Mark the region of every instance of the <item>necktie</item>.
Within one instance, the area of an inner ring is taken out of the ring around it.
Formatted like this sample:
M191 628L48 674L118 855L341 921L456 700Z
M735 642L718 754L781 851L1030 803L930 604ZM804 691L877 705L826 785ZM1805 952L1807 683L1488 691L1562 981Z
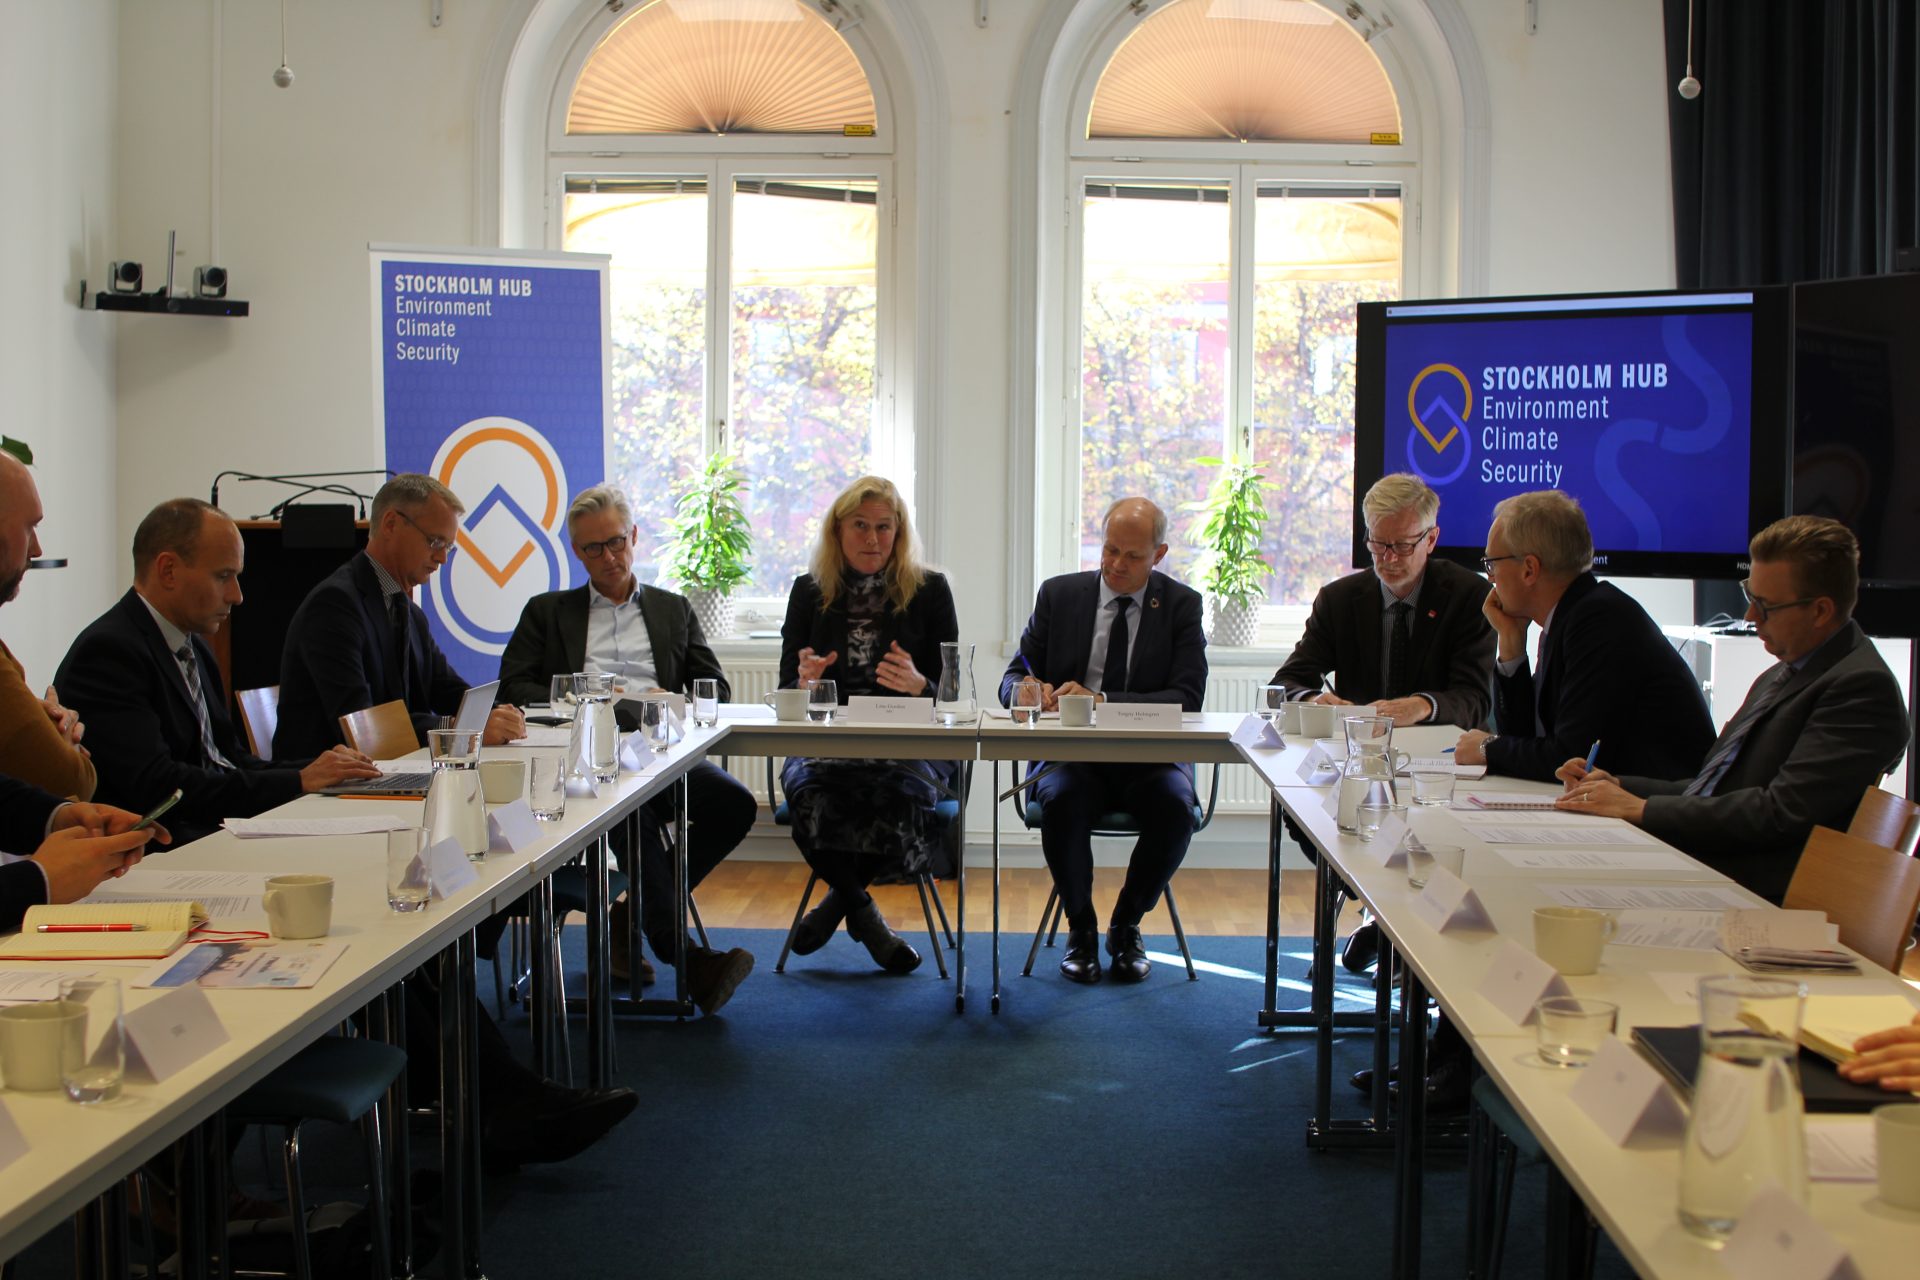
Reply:
M1387 698L1401 698L1410 694L1408 666L1412 607L1407 601L1395 601L1389 612L1393 614L1388 657L1388 676L1386 692Z
M1746 703L1724 729L1699 773L1683 794L1691 796L1710 796L1734 761L1745 737L1759 718L1777 702L1786 685L1795 673L1793 668L1783 664L1775 677Z
M402 701L407 701L408 653L407 633L408 629L408 602L405 594L395 593L387 597L393 637L392 659L394 670L394 682Z
M1102 676L1102 692L1110 696L1114 693L1126 691L1129 641L1127 623L1129 610L1133 603L1132 596L1119 596L1114 600L1115 615L1110 632L1106 658Z
M1544 709L1546 705L1544 694L1545 660L1547 652L1547 632L1543 627L1538 642L1533 667L1534 704L1535 708L1535 735L1541 737L1548 737L1548 729L1544 722Z
M183 675L196 716L204 755L207 762L216 767L230 769L234 767L222 754L216 745L195 655L189 641L173 653L182 666Z

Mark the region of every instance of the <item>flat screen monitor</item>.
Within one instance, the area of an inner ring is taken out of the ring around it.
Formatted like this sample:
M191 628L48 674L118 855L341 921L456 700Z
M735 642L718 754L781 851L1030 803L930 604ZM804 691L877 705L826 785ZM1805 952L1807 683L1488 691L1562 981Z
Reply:
M1793 292L1795 382L1790 505L1794 513L1830 516L1846 524L1860 538L1862 583L1875 586L1920 585L1920 275L1906 274L1801 284Z
M1699 578L1742 578L1750 535L1785 513L1790 349L1786 289L1574 295L1360 304L1358 317L1355 451L1354 564L1369 564L1359 496L1384 473L1411 470L1442 495L1440 554L1470 565L1482 554L1494 504L1516 493L1557 487L1579 499L1593 534L1598 572L1615 575Z

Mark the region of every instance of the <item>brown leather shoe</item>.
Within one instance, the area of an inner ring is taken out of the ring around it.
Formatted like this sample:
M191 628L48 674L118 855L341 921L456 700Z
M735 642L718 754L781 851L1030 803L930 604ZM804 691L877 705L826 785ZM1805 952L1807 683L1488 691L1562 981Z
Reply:
M629 979L631 970L628 900L623 896L612 904L609 915L610 947L610 967L614 977L623 980ZM642 987L654 985L657 977L654 968L643 954L640 958Z
M736 948L723 952L707 948L691 947L687 956L687 989L690 996L703 1013L710 1015L715 1013L730 1000L738 986L752 971L755 963L753 955L744 949Z

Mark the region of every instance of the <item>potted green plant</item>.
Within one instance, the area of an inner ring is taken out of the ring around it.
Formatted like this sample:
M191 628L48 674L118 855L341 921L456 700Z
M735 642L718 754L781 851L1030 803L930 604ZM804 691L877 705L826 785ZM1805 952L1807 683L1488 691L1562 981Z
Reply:
M739 500L746 478L731 454L715 453L680 489L676 497L676 514L670 524L670 537L662 555L664 572L683 587L709 639L728 638L734 631L733 589L750 577L751 523Z
M1260 465L1250 460L1200 457L1195 462L1220 469L1204 500L1183 504L1183 509L1198 513L1188 530L1189 541L1201 549L1200 581L1207 600L1206 629L1211 643L1229 646L1251 646L1256 639L1258 614L1271 568L1261 551L1262 532L1267 516L1263 492L1277 487L1265 477Z

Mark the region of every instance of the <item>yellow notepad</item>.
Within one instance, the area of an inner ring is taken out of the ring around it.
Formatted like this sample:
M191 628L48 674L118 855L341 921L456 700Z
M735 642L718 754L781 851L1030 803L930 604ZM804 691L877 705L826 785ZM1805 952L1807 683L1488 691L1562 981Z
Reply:
M40 905L27 909L20 934L0 938L0 959L56 960L165 958L185 942L194 929L208 921L207 909L197 901L154 903ZM37 933L39 925L74 925L121 923L145 925L143 930L126 932Z
M1811 995L1806 997L1798 1039L1801 1045L1837 1064L1844 1063L1856 1056L1851 1046L1860 1038L1871 1033L1911 1023L1917 1010L1905 997L1895 994L1864 996ZM1760 1022L1756 1014L1743 1014L1756 1025Z

